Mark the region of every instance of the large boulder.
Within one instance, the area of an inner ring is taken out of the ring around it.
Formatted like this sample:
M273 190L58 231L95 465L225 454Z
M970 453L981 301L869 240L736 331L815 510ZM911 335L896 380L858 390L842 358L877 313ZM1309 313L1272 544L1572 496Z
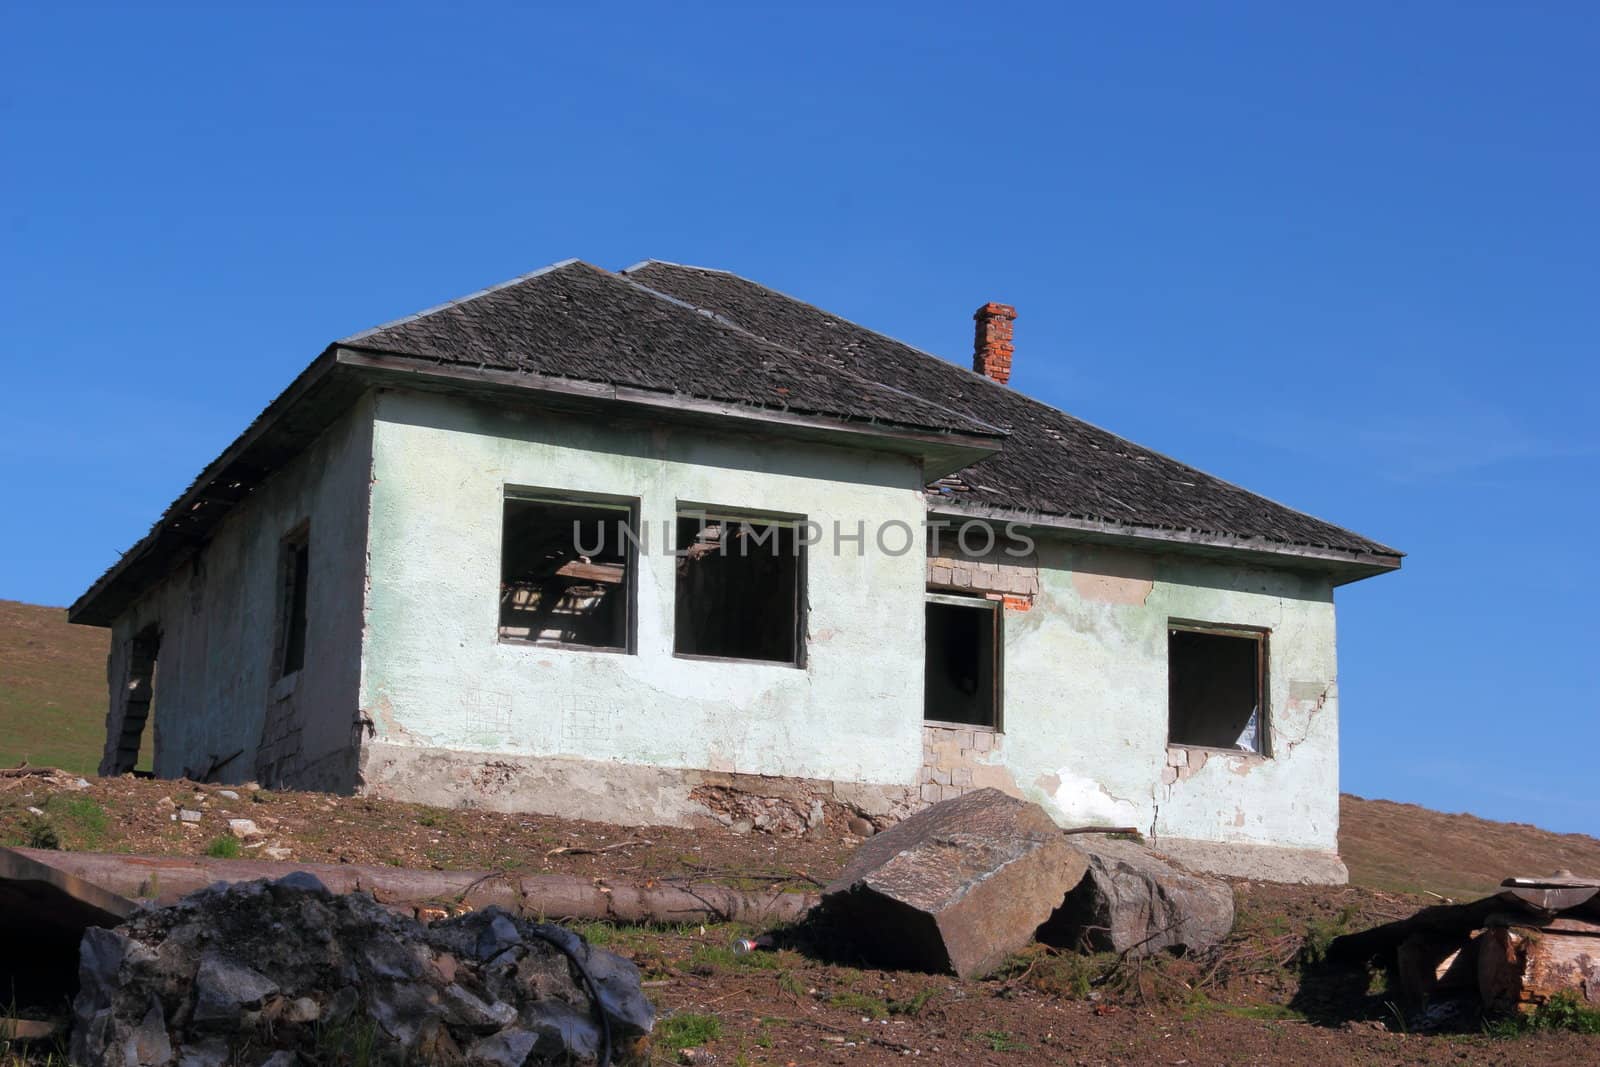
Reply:
M1147 955L1161 951L1198 952L1220 943L1232 931L1235 898L1227 882L1197 875L1166 862L1138 843L1111 838L1083 836L1076 843L1088 856L1088 870L1082 882L1069 894L1060 911L1038 932L1041 940L1077 949Z
M494 907L426 925L388 910L365 894L333 895L307 874L217 887L190 895L172 907L143 912L117 928L87 930L80 951L80 989L75 1005L70 1059L81 1067L197 1067L324 1062L354 1049L367 1050L369 1062L471 1064L595 1063L600 1057L608 1026L613 1049L626 1049L651 1029L655 1016L632 963L595 948L565 928L528 922Z
M963 977L983 975L1026 944L1084 875L1088 858L1069 844L1042 808L991 789L980 789L929 807L863 843L840 876L824 891L824 908L874 960L882 964L956 973Z

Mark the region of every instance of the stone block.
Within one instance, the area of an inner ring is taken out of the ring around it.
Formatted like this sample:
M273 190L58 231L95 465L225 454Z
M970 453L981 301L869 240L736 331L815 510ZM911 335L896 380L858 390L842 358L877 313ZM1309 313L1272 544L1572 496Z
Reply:
M1233 928L1234 900L1231 887L1223 880L1197 875L1158 858L1140 844L1108 838L1083 836L1074 844L1088 855L1087 874L1068 896L1060 911L1040 930L1040 939L1067 948L1146 955L1165 950L1200 952L1221 942Z
M824 906L877 963L973 976L984 974L1027 943L1083 877L1089 860L1066 840L1042 807L982 788L920 812L862 844L838 879L825 889Z

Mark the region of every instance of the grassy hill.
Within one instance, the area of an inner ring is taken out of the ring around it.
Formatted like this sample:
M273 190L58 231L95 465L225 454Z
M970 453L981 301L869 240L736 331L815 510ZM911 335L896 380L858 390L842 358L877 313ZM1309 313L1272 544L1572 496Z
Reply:
M1545 874L1562 867L1600 876L1600 840L1581 835L1558 834L1521 824L1491 822L1466 814L1444 814L1412 805L1345 795L1341 802L1341 850L1355 884L1385 891L1430 893L1463 900L1490 893L1509 874ZM0 767L26 761L92 775L101 755L106 703L105 667L107 630L67 624L64 610L0 600Z
M14 765L24 760L35 765L50 765L84 774L94 773L101 755L107 699L106 681L107 629L69 625L65 610L0 599L0 766Z
M1578 834L1559 834L1525 824L1488 821L1468 814L1445 814L1414 805L1344 795L1341 799L1340 849L1354 884L1381 890L1432 893L1460 900L1473 899L1493 892L1505 876L1546 875L1563 868L1592 877L1600 877L1600 839Z

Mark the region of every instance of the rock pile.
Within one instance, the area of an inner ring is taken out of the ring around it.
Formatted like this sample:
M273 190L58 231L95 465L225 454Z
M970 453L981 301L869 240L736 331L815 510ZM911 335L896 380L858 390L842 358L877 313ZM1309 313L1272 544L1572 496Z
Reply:
M329 1062L360 1048L363 1061L495 1065L596 1063L636 1045L653 1026L654 1014L633 963L591 946L569 929L524 921L494 907L426 925L387 909L364 894L333 895L311 875L295 874L281 879L214 887L191 895L172 907L143 912L117 928L87 930L80 951L80 991L74 1006L72 1062L88 1067L252 1065Z

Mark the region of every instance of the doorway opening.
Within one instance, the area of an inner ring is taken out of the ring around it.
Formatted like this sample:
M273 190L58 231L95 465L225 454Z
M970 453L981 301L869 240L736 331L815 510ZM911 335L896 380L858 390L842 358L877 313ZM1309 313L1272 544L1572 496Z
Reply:
M152 734L157 663L161 633L154 623L138 632L131 640L120 737L112 770L113 775L132 773L153 777L154 743L143 745L147 727ZM141 748L146 753L141 761Z

